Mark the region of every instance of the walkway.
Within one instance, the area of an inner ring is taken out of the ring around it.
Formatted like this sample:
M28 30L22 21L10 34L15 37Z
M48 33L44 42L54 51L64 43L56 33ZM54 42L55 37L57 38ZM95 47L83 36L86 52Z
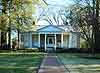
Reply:
M67 71L64 67L60 62L57 57L56 54L48 53L50 54L46 55L42 63L38 72L39 73L70 73L68 72Z

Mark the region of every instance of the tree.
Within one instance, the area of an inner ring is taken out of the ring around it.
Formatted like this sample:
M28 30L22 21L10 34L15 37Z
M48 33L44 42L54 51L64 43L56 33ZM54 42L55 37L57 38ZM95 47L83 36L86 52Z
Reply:
M23 26L27 25L28 26L31 24L28 22L32 22L32 14L35 9L36 8L32 5L38 4L40 0L39 1L37 0L32 1L34 0L2 0L0 2L1 10L1 14L0 18L3 20L0 20L1 24L0 22L1 27L0 25L1 31L4 31L5 33L5 31L9 33L9 48L11 48L11 43L10 45L11 41L11 30L16 28L18 31L18 39L19 37L19 29L23 29L18 27L21 27L23 24ZM3 30L4 26L6 30ZM2 38L5 36L3 35L1 38ZM8 23L6 23L7 20ZM5 38L6 40L6 37ZM19 39L18 40L19 42Z
M16 22L14 23L18 24L14 27L17 29L18 35L18 49L20 46L19 40L20 41L19 37L20 33L19 35L20 31L26 30L29 30L30 29L30 25L31 27L34 21L35 22L34 18L35 19L36 18L32 17L32 13L33 14L35 10L35 6L36 4L40 4L41 6L41 0L37 1L39 0L33 0L35 1L31 0L27 0L23 1L21 0L21 4L17 4L16 7L17 5L16 11L18 11L18 12L15 16L15 18ZM43 2L42 4L44 5ZM33 4L34 4L34 5L33 6ZM20 14L19 15L19 13L20 13ZM35 24L35 23L34 22L34 24Z
M48 22L49 24L54 25L68 25L68 20L67 22L68 16L67 17L68 14L68 10L65 9L67 8L61 7L62 8L57 7L60 9L56 10L56 7L55 9L54 7L55 11L53 11L52 7L47 7L47 8L42 11L44 12L41 12L40 17L39 15L38 21L43 20Z
M72 10L72 15L73 15L71 19L72 19L72 24L74 24L74 26L77 26L81 32L81 35L83 39L87 41L89 46L91 49L89 49L93 51L91 52L94 52L94 50L100 47L98 44L98 42L100 42L99 38L98 37L100 36L99 31L100 31L99 28L100 28L99 23L99 0L82 0L80 1L79 1L73 6L71 12Z

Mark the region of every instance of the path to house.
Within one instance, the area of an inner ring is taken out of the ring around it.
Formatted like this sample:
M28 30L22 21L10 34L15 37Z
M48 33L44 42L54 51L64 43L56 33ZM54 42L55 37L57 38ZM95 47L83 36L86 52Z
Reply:
M48 53L44 58L39 70L38 69L38 73L70 73L64 66L60 61L56 55L55 53Z

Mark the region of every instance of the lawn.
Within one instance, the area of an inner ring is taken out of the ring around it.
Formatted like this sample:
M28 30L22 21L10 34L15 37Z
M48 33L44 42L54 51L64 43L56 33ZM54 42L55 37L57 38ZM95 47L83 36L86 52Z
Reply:
M30 53L31 54L27 53L22 54L18 53L2 53L4 54L0 54L0 73L36 73L37 69L38 69L43 57L43 56L42 52L41 54L36 53L38 54Z
M59 60L60 58L60 60L64 65L64 66L70 70L70 72L75 73L100 73L100 59L92 58L86 58L82 56L82 54L77 54L71 53L67 54L69 53L59 53L58 55L57 53ZM100 57L100 54L96 55ZM83 54L83 55L84 55L85 54Z

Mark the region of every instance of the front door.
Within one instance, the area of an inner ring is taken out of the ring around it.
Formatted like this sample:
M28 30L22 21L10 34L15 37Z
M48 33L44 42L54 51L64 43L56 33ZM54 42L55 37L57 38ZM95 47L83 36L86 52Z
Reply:
M52 48L54 47L54 37L48 37L47 43L47 47Z

